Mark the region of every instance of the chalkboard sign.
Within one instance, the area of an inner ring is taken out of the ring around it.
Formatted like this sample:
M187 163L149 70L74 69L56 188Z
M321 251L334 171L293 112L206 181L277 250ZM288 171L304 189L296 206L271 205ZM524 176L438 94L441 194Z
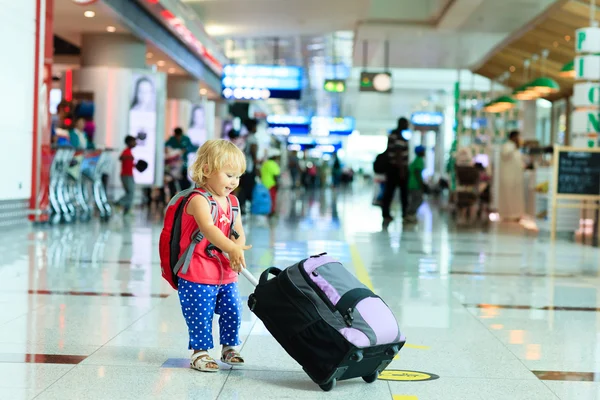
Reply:
M568 195L600 196L600 152L576 151L566 151L562 150L558 152L558 171L557 194Z

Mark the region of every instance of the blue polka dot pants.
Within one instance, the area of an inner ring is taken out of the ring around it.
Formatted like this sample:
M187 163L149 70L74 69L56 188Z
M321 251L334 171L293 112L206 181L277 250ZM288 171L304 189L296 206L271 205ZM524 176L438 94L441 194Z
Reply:
M236 346L240 344L239 333L241 322L241 310L242 306L237 283L233 283L225 285L206 285L190 282L180 278L178 282L178 291L183 314L189 330L189 350L209 350L213 348L212 324L214 313L219 314L220 344L226 346Z

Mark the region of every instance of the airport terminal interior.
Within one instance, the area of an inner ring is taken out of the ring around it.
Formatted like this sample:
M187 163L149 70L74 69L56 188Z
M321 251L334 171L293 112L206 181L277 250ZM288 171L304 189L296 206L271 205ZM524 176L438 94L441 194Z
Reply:
M582 0L29 0L0 3L0 44L8 62L0 65L0 271L0 400L239 399L490 400L600 400L600 0Z

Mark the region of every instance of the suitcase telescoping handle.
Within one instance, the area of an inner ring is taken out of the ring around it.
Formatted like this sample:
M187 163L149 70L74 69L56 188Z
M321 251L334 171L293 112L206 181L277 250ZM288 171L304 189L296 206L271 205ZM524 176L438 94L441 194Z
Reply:
M255 287L260 283L265 283L268 279L268 275L271 274L275 276L280 275L278 274L282 271L278 268L274 267L270 267L262 273L259 280L257 280L255 276L246 269L243 269L241 272L242 275L247 278L250 283Z
M255 287L257 286L259 282L254 275L245 268L243 270L242 268L241 274L248 279L249 282Z

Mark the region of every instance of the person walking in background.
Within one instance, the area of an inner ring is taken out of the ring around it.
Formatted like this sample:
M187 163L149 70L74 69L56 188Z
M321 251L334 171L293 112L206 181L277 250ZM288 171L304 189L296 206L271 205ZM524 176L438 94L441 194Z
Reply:
M268 152L268 160L263 163L261 170L261 179L264 186L269 190L271 197L271 212L270 216L274 215L276 211L276 204L279 181L279 177L281 173L279 162L281 153L278 149L270 148Z
M425 149L422 145L415 148L416 159L409 165L408 191L409 195L409 203L405 220L410 223L414 223L417 222L416 214L423 201L423 195L425 191L425 186L422 174L425 167L424 157L425 155Z
M387 163L386 182L384 195L382 203L382 216L385 224L391 222L393 218L390 212L391 205L397 188L400 189L402 209L403 216L406 220L408 205L408 174L409 146L408 141L405 136L408 132L409 127L409 123L407 119L403 117L398 120L397 128L390 133L386 152L388 158Z
M86 121L85 117L78 117L75 121L73 128L69 130L69 141L71 146L78 150L94 149L94 146L92 142L88 137L85 131Z
M339 187L341 182L342 176L342 166L337 153L336 151L334 154L334 160L332 168L332 184L334 188L335 188Z
M288 168L292 181L292 189L296 189L298 185L298 179L300 175L301 171L300 166L300 161L298 157L298 153L299 152L295 151L290 153L288 160Z
M131 136L127 136L125 139L126 149L122 152L120 157L121 165L121 181L126 194L117 202L117 205L123 208L123 214L128 215L132 207L133 203L135 189L135 185L133 169L135 164L132 149L136 147L137 141L135 137Z
M242 215L246 214L246 202L251 200L256 180L256 171L258 159L258 140L256 136L257 128L258 123L256 119L248 119L245 124L248 132L244 149L244 153L246 158L246 171L242 176L240 182L240 191L238 196Z
M501 151L500 174L500 188L498 196L499 203L499 212L501 219L509 221L518 221L525 213L524 163L520 151L520 134L517 130L509 133L509 139L502 147Z
M184 135L182 128L178 127L174 129L173 134L167 141L165 147L175 150L180 150L182 159L182 173L178 183L179 183L179 189L184 190L190 187L191 184L188 178L188 158L189 154L193 153L199 148L193 144L188 136Z

